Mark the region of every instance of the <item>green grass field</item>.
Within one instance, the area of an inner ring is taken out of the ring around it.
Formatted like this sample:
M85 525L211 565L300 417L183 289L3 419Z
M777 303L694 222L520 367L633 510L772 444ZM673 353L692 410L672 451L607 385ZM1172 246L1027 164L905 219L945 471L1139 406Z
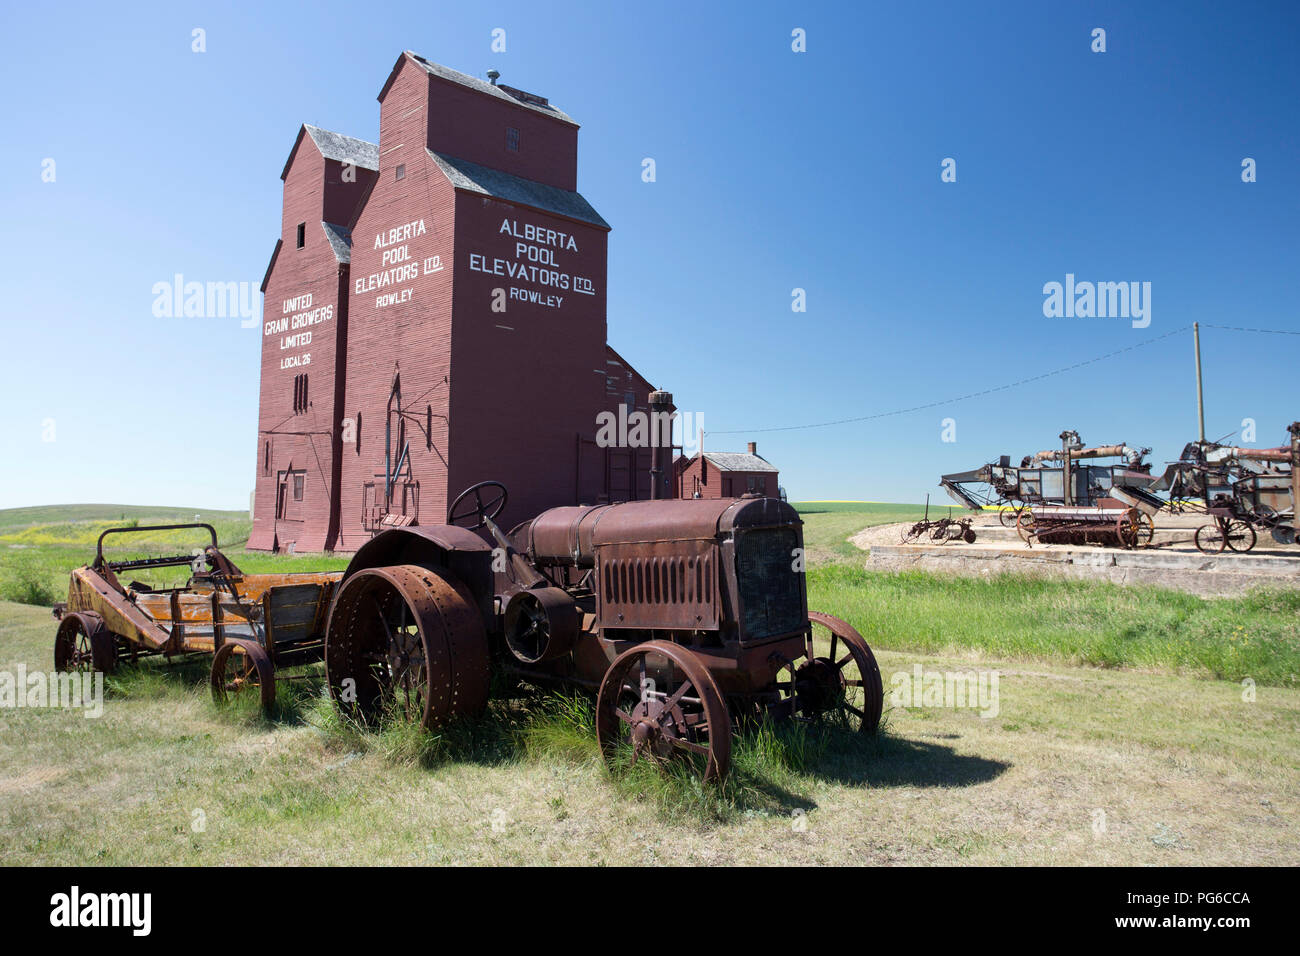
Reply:
M865 742L833 731L745 733L736 742L734 776L720 792L647 768L611 775L598 757L587 698L550 694L514 702L495 700L487 716L432 735L400 722L369 731L344 724L323 692L318 666L304 682L282 686L272 720L244 708L220 709L209 699L204 663L125 668L111 678L101 719L66 710L0 707L0 829L12 864L59 863L612 863L1215 864L1300 863L1300 631L1300 594L1267 591L1232 600L1208 600L1165 590L1005 577L986 580L866 571L848 536L872 524L916 520L919 506L811 501L797 505L806 521L810 606L843 616L862 631L876 651L888 693L883 733ZM229 555L248 570L340 568L346 559L245 553L246 515L189 510L78 506L0 513L0 584L23 581L60 592L69 569L88 560L100 529L124 521L212 520ZM928 671L998 673L1001 701L995 714L888 699L918 666ZM50 668L54 620L39 602L0 603L0 672ZM169 536L140 543L145 551L189 549Z

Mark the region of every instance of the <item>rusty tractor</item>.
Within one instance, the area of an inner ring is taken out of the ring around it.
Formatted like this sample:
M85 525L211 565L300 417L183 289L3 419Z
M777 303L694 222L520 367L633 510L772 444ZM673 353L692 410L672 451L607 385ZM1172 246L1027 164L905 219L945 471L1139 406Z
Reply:
M317 662L323 658L325 613L340 573L244 574L218 549L215 530L207 523L108 528L98 538L94 562L72 571L67 601L53 607L57 625L54 656L57 671L113 671L121 658L211 656L210 684L215 698L224 701L234 694L249 693L269 712L275 700L277 671ZM109 561L103 552L106 537L186 530L206 531L210 543L194 553ZM188 566L192 572L184 587L157 588L132 580L122 583L124 572ZM280 679L302 679L306 674L281 674Z
M733 726L748 720L832 720L863 734L874 733L881 715L884 689L873 653L858 631L840 619L807 609L800 520L791 506L772 498L654 500L553 508L505 533L494 521L506 505L508 490L499 482L481 482L452 501L446 525L389 529L358 550L337 587L326 629L325 656L329 690L344 715L371 722L394 707L431 727L486 709L490 686L555 686L587 689L595 694L597 738L606 759L686 759L709 781L728 773Z

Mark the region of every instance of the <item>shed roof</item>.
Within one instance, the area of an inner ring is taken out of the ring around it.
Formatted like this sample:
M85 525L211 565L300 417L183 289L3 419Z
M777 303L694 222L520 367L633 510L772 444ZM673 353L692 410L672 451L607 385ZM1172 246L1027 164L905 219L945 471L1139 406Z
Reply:
M470 75L430 61L411 51L405 51L403 56L408 56L422 67L430 74L478 92L486 94L513 104L559 120L574 126L579 126L571 117L553 105L545 98L506 86L498 86Z
M720 471L733 472L755 472L776 473L778 469L759 455L744 453L705 452L703 457L717 467Z
M325 158L357 166L374 171L378 171L378 145L343 134L322 129L305 123L304 128L312 138L316 146Z
M610 226L579 193L515 176L448 155L427 150L430 156L455 188L526 206L586 223L608 230Z

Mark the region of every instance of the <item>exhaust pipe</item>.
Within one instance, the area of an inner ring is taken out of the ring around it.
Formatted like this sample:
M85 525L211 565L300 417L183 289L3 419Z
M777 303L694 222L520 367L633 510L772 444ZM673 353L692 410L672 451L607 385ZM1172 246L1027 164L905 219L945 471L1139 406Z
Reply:
M672 417L675 410L672 393L661 390L654 390L649 395L651 454L650 481L650 496L652 500L661 500L675 497L670 489L672 444Z

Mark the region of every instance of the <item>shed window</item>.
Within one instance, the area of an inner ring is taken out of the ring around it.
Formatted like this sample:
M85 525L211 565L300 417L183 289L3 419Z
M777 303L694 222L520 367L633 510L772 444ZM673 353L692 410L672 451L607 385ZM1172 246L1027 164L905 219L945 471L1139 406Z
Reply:
M264 442L264 474L270 474L270 442L268 440Z
M302 501L304 489L304 473L298 472L293 475L293 497L295 501Z
M519 151L519 130L509 126L506 131L506 146L509 151Z
M305 223L298 223L296 231L296 244L297 248L303 248L305 244Z
M398 164L395 169L395 180L404 180L406 172L405 168L405 164Z

